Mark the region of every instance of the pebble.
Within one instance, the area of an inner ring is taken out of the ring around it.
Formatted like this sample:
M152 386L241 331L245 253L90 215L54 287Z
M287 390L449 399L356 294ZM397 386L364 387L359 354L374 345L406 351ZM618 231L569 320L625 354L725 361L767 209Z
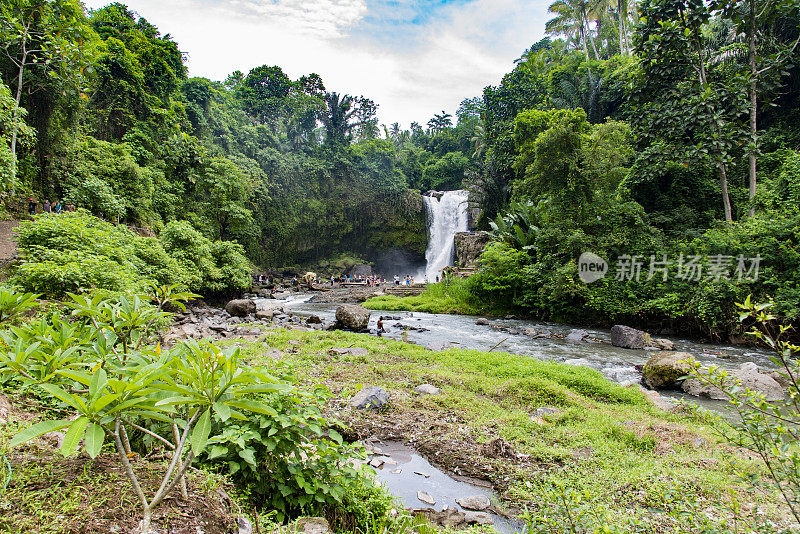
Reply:
M425 492L421 491L417 491L417 498L421 501L432 506L436 504L436 500L429 494Z

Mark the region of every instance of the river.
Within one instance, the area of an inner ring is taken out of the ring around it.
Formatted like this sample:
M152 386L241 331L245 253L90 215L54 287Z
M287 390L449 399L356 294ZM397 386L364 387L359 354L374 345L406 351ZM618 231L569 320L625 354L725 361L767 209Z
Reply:
M606 378L621 383L639 382L641 375L636 369L648 360L652 352L619 348L610 345L610 330L591 328L580 328L588 332L588 337L598 342L573 342L551 337L532 337L523 333L530 327L541 333L565 336L578 327L559 324L516 319L488 318L490 325L475 325L477 317L461 315L374 311L370 320L370 328L374 330L380 315L393 317L383 322L389 331L385 336L393 339L404 340L434 349L459 348L485 350L491 349L544 360L561 362L582 358L583 363L600 371ZM679 338L668 338L675 343L675 350L691 353L703 364L732 368L746 362L754 362L761 368L775 368L768 352L747 347L705 343ZM287 310L299 315L317 315L323 319L333 321L338 304L309 302L311 295L293 295L282 301L267 301L271 307L279 303ZM700 400L677 392L662 392L673 398L691 400L709 408L719 409L720 402ZM517 330L517 335L501 329Z

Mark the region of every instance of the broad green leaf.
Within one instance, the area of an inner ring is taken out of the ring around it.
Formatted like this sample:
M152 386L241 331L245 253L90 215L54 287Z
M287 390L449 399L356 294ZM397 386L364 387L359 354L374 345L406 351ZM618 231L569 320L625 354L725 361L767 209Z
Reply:
M91 423L86 431L85 440L85 448L90 457L94 459L99 453L102 447L105 435L105 434L101 426L95 423Z
M247 448L238 452L238 455L249 464L255 467L256 463L255 457L253 449Z
M60 450L63 456L70 456L76 453L76 450L81 439L82 439L89 422L88 418L82 416L75 420L69 427L66 433Z
M213 409L223 422L228 420L231 416L231 411L230 407L223 403L218 401L213 404Z
M191 444L195 457L199 455L205 447L209 437L211 429L210 412L210 408L203 412L196 422L191 435Z
M101 367L95 371L92 377L89 389L89 393L92 398L97 394L97 392L103 389L107 383L107 375L105 370Z
M251 412L260 413L277 417L278 413L270 406L266 404L248 399L240 399L235 401L227 401L226 404L231 407L239 409L246 412Z
M61 420L51 420L37 423L29 427L15 435L10 442L8 446L13 447L20 444L52 431L56 431L71 425L73 421Z

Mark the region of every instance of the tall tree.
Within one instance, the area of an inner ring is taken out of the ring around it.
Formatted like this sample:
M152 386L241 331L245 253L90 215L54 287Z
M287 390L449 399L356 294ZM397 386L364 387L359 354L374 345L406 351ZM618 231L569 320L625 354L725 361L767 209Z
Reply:
M62 91L77 94L79 90L80 74L88 64L86 56L87 25L81 4L73 0L4 0L0 9L0 44L7 59L14 68L13 82L15 95L15 107L12 113L11 151L13 156L11 172L12 180L16 179L16 155L21 101L24 93L32 94L42 90L55 80L63 84Z
M800 25L795 21L800 20L800 7L795 0L716 0L711 4L733 22L735 30L730 37L729 42L734 48L743 35L746 46L746 66L748 74L748 121L750 137L747 150L748 156L749 196L751 203L748 213L752 216L754 212L753 202L757 187L757 155L759 148L758 112L759 94L764 92L762 84L766 85L769 93L775 93L778 82L774 79L775 75L780 76L780 72L793 58L800 44ZM731 50L724 50L723 54L729 57L736 57L736 48L730 55Z

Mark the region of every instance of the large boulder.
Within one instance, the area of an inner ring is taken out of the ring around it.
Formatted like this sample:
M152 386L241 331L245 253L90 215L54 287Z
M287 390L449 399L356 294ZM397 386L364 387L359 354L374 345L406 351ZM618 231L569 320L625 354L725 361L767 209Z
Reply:
M743 363L738 369L729 372L725 384L727 388L738 384L742 387L765 396L766 400L777 401L785 399L785 393L781 385L772 376L760 372L755 364L751 362ZM729 397L718 387L711 385L704 385L697 378L684 381L683 390L690 395L718 400L724 400Z
M225 306L225 310L232 316L241 317L245 317L248 315L256 313L257 307L254 301L247 299L236 299L228 302Z
M366 278L374 274L372 266L367 264L357 264L352 266L348 272L349 275L356 278L360 276Z
M679 387L678 381L690 371L692 367L689 362L695 358L691 354L684 352L678 352L666 351L654 354L646 363L643 368L643 380L646 385L653 389L669 389Z
M335 315L340 327L351 330L358 331L366 329L368 325L370 316L370 311L358 305L345 304L338 307Z
M369 386L360 390L350 401L350 406L357 409L376 410L380 410L388 404L389 400L389 395L383 388L376 386Z
M459 232L454 235L454 247L456 263L457 267L472 268L476 266L477 260L480 255L491 240L491 235L487 232Z
M650 340L649 334L639 330L623 325L614 325L611 330L611 345L618 347L632 349L642 349Z

